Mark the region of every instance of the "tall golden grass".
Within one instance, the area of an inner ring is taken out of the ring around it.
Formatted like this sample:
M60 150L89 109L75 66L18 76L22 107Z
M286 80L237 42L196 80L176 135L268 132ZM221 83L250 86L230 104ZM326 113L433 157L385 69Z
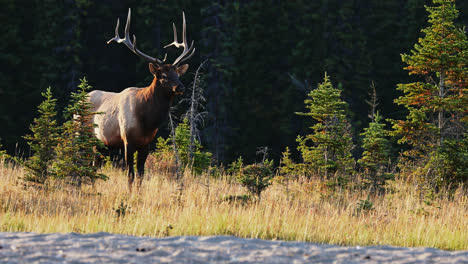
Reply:
M178 202L174 196L177 192L177 183L166 176L149 172L140 193L128 193L126 176L120 169L106 168L102 172L111 178L106 182L101 181L92 186L87 186L79 190L67 187L46 190L26 187L20 178L25 174L24 168L3 163L0 166L0 231L30 231L42 233L57 232L73 232L88 233L101 231L141 236L208 235L232 235L251 238L293 240L344 245L391 245L409 247L431 247L449 250L468 250L468 195L460 189L452 196L443 193L427 202L422 199L413 185L402 180L395 180L393 193L371 198L373 209L356 212L361 200L366 199L368 194L364 192L348 191L337 192L325 198L313 187L314 183L292 182L287 195L284 187L275 183L262 194L260 203L228 203L221 198L226 195L240 195L247 192L242 187L226 178L214 179L207 176L192 177L186 174L182 199Z

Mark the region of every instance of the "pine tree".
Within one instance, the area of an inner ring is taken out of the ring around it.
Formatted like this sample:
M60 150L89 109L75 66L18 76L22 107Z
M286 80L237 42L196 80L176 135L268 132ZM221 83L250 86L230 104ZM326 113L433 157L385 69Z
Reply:
M402 166L414 172L414 175L432 185L449 184L454 180L459 181L466 181L468 172L458 173L456 168L442 168L440 164L447 164L444 158L467 156L462 153L466 148L450 148L446 144L452 145L465 144L467 124L468 94L468 41L464 30L457 28L453 22L458 15L454 0L433 0L434 7L425 7L429 14L429 20L430 26L422 30L424 37L419 39L410 54L403 54L402 58L410 75L420 76L424 81L405 84L399 84L397 89L405 93L394 101L398 104L403 106L409 111L406 120L393 121L393 135L402 137L397 141L401 144L407 144L412 148L403 153L404 159ZM451 149L451 153L447 155L442 154ZM414 164L414 168L406 166Z
M49 87L46 92L42 94L45 99L38 107L39 117L34 119L34 123L30 127L32 134L24 137L27 140L33 154L24 164L28 172L24 179L24 180L41 184L44 184L49 177L51 164L54 158L54 148L57 146L59 130L56 119L56 99L54 99L50 87Z
M319 84L317 89L311 91L308 95L310 99L305 100L306 107L309 109L309 113L297 113L297 114L311 117L316 123L310 128L315 132L304 137L298 137L299 146L298 149L301 153L306 167L313 173L321 175L326 179L337 176L334 180L341 184L341 180L346 181L347 177L353 170L354 161L350 152L353 148L350 127L346 115L346 111L347 103L341 100L341 90L334 88L329 78L326 73L323 83ZM312 142L312 146L308 146L308 142Z
M106 175L98 174L95 167L91 166L96 155L100 155L97 149L103 147L103 143L94 136L94 125L90 121L92 115L97 114L91 111L91 105L87 100L87 92L91 87L83 77L76 93L72 93L70 103L65 110L65 116L68 120L63 124L63 131L59 139L58 144L55 150L56 154L56 158L53 165L54 176L61 180L63 180L67 183L79 187L83 184L93 183L97 179L106 179Z
M389 142L386 138L385 124L381 123L382 119L378 111L376 114L372 116L372 121L369 125L369 127L364 129L364 132L360 135L364 137L362 146L364 150L362 158L357 161L359 163L364 171L367 180L369 180L371 184L371 192L381 191L381 187L385 184L385 180L390 179L392 175L385 172L386 166L388 164L390 147Z

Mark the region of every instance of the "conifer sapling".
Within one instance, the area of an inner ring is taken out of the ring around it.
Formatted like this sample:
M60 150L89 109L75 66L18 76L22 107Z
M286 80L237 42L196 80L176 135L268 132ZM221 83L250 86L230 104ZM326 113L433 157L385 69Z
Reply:
M24 180L40 184L44 184L48 179L52 162L54 158L54 148L56 147L58 140L59 129L57 125L56 116L56 99L54 99L50 87L41 95L44 97L44 101L38 106L39 117L34 119L33 123L30 127L32 134L24 137L29 145L33 154L24 164L28 172L24 178Z

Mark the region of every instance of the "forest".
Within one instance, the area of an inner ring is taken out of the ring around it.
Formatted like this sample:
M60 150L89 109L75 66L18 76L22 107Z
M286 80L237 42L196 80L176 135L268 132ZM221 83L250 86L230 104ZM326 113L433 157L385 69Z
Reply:
M255 161L257 147L267 146L270 150L270 157L278 161L286 147L291 148L293 157L298 160L296 137L306 135L314 122L294 113L306 111L304 103L309 91L316 88L326 72L334 86L343 90L342 99L348 103L348 117L351 121L354 144L360 145L362 141L360 134L370 121L368 117L371 86L374 85L379 103L377 107L384 118L404 119L406 110L393 102L402 93L396 89L397 84L420 80L419 76L409 76L401 59L401 54L409 53L422 34L421 30L428 26L425 6L432 1L410 0L375 1L370 0L270 1L205 1L201 0L159 1L97 1L87 0L65 1L25 1L3 0L0 16L2 26L0 89L0 136L2 145L12 154L29 155L30 151L23 138L29 131L29 125L36 116L36 109L42 99L41 94L49 85L58 101L59 112L64 109L71 92L76 91L80 78L86 77L95 89L119 92L129 86L144 87L152 81L145 62L120 45L105 44L114 34L116 18L125 19L129 7L133 8L132 32L138 37L140 49L153 56L163 57L165 51L162 47L172 41L172 21L180 26L182 10L186 13L189 40L195 40L196 53L189 61L189 72L181 79L187 87L193 80L194 72L203 60L208 60L201 72L207 113L201 135L203 146L213 154L216 162L227 164L241 156L250 162ZM456 5L460 13L454 23L460 27L468 24L468 1L457 1ZM404 148L393 140L393 159ZM357 147L352 150L355 158L360 158L363 149ZM167 127L158 131L158 136L168 137ZM178 55L169 50L169 59ZM179 111L184 113L186 106L179 105Z

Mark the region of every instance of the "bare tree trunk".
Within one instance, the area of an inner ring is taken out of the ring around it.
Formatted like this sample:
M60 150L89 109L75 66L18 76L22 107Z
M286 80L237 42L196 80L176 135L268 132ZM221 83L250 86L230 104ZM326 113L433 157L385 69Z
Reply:
M190 106L189 114L190 128L190 135L189 156L189 160L193 165L194 155L193 156L195 141L196 129L198 118L196 117L199 106L203 103L204 99L203 94L202 96L202 91L199 86L201 85L200 80L200 71L204 65L208 60L204 60L197 69L195 75L192 86L192 92Z
M192 165L194 157L193 153L194 143L194 139L195 135L194 134L195 130L194 125L195 127L195 122L194 118L195 114L195 109L196 101L195 103L196 83L198 73L198 69L197 69L193 83L192 95L191 97L190 116L189 118L190 122L190 136L189 155L189 160Z
M378 101L375 84L373 80L371 83L371 91L369 92L370 100L366 100L366 103L370 106L371 110L369 117L372 120L374 120L374 115L375 117L377 107L379 103L378 102Z
M327 168L328 162L328 146L326 146L325 149L324 153L325 167L325 179L329 180L328 179L328 166ZM326 121L325 124L325 135L327 135L328 129L328 121Z
M183 183L180 170L180 162L178 150L176 140L175 133L175 129L171 113L169 113L169 122L171 130L172 141L174 150L175 163L176 169L176 180L178 184L177 191L177 200L180 204L181 201L181 197L183 192Z

